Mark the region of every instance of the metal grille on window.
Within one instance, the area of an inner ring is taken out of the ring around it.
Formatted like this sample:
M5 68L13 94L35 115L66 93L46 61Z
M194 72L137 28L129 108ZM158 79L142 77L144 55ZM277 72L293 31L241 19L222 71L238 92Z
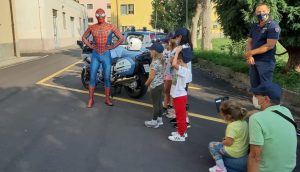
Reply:
M128 14L134 14L134 4L129 4L128 7Z

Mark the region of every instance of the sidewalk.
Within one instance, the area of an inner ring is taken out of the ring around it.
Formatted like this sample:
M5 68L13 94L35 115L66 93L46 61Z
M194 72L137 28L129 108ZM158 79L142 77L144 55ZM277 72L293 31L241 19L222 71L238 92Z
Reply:
M0 69L8 68L9 67L24 63L32 61L43 58L47 57L49 55L45 55L43 56L36 56L20 57L12 57L0 58L1 62L0 60Z
M0 58L0 69L8 68L9 67L24 63L40 59L44 58L52 54L55 54L60 52L74 50L74 49L78 49L78 46L73 45L75 46L70 46L57 49L46 51L41 52L27 53L22 54L21 53L22 57L8 57Z

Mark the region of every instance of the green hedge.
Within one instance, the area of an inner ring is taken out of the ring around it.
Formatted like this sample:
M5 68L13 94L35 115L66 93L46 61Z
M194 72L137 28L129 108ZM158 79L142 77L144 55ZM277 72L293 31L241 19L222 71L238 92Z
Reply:
M218 51L203 51L195 50L194 55L196 56L194 57L202 58L209 61L213 62L213 63L231 68L232 70L236 72L247 73L248 71L248 67L245 62L244 58L240 57L242 56L234 55L230 55L226 53Z
M240 55L229 55L227 52L223 51L203 51L195 50L194 54L196 58L201 58L210 61L215 64L224 66L228 67L234 71L243 73L247 74L249 70L249 68L245 61L245 59ZM274 82L278 83L280 85L284 88L295 92L300 93L300 73L294 71L286 73L285 74L284 67L286 63L286 62L282 60L278 60L276 64L276 68L274 74Z

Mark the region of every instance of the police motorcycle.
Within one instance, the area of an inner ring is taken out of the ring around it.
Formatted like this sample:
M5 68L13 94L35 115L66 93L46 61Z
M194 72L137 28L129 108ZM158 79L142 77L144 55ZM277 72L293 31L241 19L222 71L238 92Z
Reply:
M149 51L146 48L142 47L142 43L140 39L136 38L131 38L128 42L128 46L119 46L116 48L111 50L112 64L111 73L112 95L122 92L121 91L124 87L129 97L135 98L139 98L145 95L147 91L147 88L144 84L149 76L150 66L151 60ZM84 45L82 41L77 41L77 44L81 47L82 51L83 65L81 75L81 81L84 87L88 89L90 78L90 67L92 52L93 50L88 47ZM102 65L101 64L97 74L97 85L100 85L104 87L104 80L103 76Z

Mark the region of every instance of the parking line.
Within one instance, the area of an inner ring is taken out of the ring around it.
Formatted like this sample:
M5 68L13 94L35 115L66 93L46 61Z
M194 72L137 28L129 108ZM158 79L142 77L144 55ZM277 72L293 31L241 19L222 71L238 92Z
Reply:
M39 85L60 89L70 91L79 93L88 94L88 91L84 90L77 89L61 86L44 83L36 83ZM207 120L216 122L221 123L226 123L221 119L212 117L204 115L194 113L190 112L188 112L188 115L194 117ZM152 108L153 106L150 104L133 100L127 99L125 98L115 97L112 99L120 101L137 105L139 105ZM95 96L105 97L105 95L104 94L96 93L95 92Z
M72 68L72 67L82 62L80 60L60 70L45 78L41 80L36 83L38 85L55 88L64 90L76 92L86 94L88 94L88 91L84 90L76 89L62 86L50 84L46 83L46 82L55 77L67 71L74 71L69 69ZM225 123L224 120L221 119L208 116L189 112L189 116L212 121L220 123ZM129 103L143 106L152 108L153 106L150 104L137 101L123 98L118 97L114 97L113 99ZM105 97L105 95L104 94L96 93L95 94L96 96ZM197 90L200 90L201 88L190 86L189 88Z
M51 79L57 76L58 75L59 75L69 69L77 64L81 63L81 59L80 61L78 61L60 70L45 78L37 82L36 84L40 84L39 85L46 82Z
M199 90L201 90L201 88L192 86L188 86L188 89Z

